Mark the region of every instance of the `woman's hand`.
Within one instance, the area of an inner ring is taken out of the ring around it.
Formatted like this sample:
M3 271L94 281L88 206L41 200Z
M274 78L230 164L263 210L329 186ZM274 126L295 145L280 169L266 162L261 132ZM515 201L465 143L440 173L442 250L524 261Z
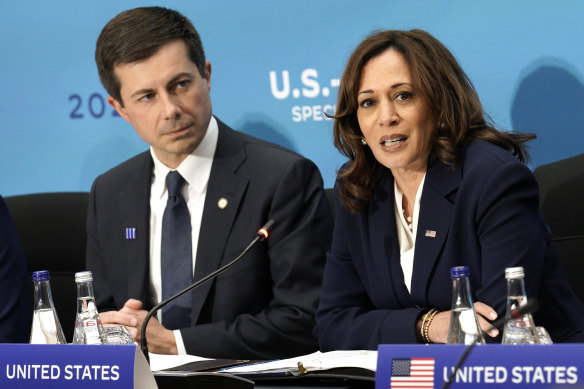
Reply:
M446 343L447 341L450 322L451 311L446 311L436 314L428 329L428 338L434 343ZM481 302L475 302L474 306L479 322L481 329L488 335L495 338L500 332L496 329L492 328L489 321L495 320L497 318L497 314L493 308Z
M490 321L497 319L497 314L494 309L487 305L481 302L474 303L475 310L477 314L482 331L491 337L495 337L498 336L499 332L496 328L492 328Z

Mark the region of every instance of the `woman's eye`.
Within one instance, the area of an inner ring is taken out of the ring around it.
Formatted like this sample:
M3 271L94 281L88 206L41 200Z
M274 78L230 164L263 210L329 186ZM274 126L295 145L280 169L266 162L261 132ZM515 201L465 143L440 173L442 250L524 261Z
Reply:
M374 103L375 102L371 99L364 99L359 103L359 107L363 108L367 108L371 107Z
M412 94L409 92L401 92L396 96L396 100L401 101L406 101L411 99L412 98Z

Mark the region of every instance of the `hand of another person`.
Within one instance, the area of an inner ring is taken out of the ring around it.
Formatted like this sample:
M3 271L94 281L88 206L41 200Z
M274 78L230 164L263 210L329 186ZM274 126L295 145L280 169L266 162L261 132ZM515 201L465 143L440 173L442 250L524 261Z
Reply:
M142 309L142 302L134 299L129 299L120 311L111 311L100 314L103 324L121 324L126 325L135 342L140 342L140 333L143 322L148 312ZM147 334L147 339L149 351L160 354L178 354L175 338L173 331L167 329L158 321L153 317L148 321Z
M446 343L448 338L448 334L450 322L451 311L446 311L436 314L428 329L428 336L433 343ZM497 318L497 312L489 306L481 302L476 302L474 305L481 328L486 334L492 337L496 337L499 333L497 329L492 329L490 322L491 321Z
M123 313L120 311L108 311L100 313L100 318L103 325L109 324L116 325L125 325L130 331L130 328L135 328L138 324L138 319L134 316Z

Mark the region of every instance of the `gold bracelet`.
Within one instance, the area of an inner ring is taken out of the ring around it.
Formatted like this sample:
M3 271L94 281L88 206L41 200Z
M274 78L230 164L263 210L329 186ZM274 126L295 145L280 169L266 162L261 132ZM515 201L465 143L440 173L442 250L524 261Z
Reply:
M426 323L428 319L431 312L431 310L430 310L422 316L422 322L420 328L420 335L423 342L426 342L426 339L424 335L424 330L426 326Z
M422 339L424 343L429 343L429 341L426 335L427 331L426 328L428 320L432 311L432 310L430 311L424 315L424 319L422 325L421 331L422 337Z
M430 325L436 315L439 311L435 309L431 309L425 316L428 316L423 320L423 324L422 328L423 332L422 336L425 343L433 343L430 339L428 334Z
M434 318L439 312L437 309L433 309L429 314L428 321L427 319L426 325L424 331L424 336L427 343L432 343L432 342L429 337L429 328Z
M420 336L423 342L426 342L424 335L424 330L426 321L427 321L429 311L422 316L422 322L420 328Z

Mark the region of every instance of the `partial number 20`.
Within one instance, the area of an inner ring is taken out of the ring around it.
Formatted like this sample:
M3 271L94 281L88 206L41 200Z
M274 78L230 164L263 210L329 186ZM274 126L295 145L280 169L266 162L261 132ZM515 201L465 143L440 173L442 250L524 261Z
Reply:
M87 103L87 107L90 114L93 118L99 118L103 117L106 112L108 105L102 96L98 93L94 93L89 96ZM86 116L84 114L83 103L83 99L80 95L76 94L70 95L68 100L74 103L74 105L69 115L70 119L82 119ZM112 110L112 117L120 117L116 110Z

